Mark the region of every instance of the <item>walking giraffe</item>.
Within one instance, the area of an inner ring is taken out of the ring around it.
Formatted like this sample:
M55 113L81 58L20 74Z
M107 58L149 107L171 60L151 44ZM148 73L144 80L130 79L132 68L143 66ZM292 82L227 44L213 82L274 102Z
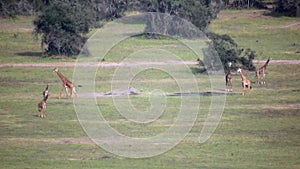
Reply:
M256 81L255 82L259 84L261 82L263 84L265 84L266 69L269 63L270 59L270 57L269 57L265 64L260 68L257 70L256 69L255 75L256 73L255 77ZM262 76L260 79L260 74L262 74Z
M48 89L49 85L47 84L46 88L43 92L43 100L38 103L38 115L41 119L42 118L46 117L45 113L46 113L47 102L46 104L48 97L49 93Z
M242 80L243 91L243 95L245 95L245 94L248 88L248 92L247 93L251 94L250 93L250 91L252 87L251 85L251 81L247 79L245 75L243 73L241 68L240 68L237 70L238 74L239 72Z
M66 93L66 97L68 97L68 92L68 88L70 88L70 94L69 96L72 97L73 92L76 96L76 92L74 83L73 83L64 76L58 69L59 68L55 68L54 67L53 72L56 72L59 77L60 78L62 82L62 86L63 86L61 90L60 89L59 99L61 96L61 94L64 89Z

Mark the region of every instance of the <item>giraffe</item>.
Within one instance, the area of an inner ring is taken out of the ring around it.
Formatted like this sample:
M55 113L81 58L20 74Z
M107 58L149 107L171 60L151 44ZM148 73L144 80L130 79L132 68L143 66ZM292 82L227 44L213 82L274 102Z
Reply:
M232 92L233 91L232 86L232 76L231 69L230 69L232 65L232 62L228 62L227 65L228 63L228 71L225 78L226 84L226 91L228 92Z
M239 72L242 80L243 92L243 94L244 96L248 88L248 92L250 95L250 89L252 88L251 83L251 81L247 79L245 75L243 73L241 68L240 68L237 70L238 74Z
M76 96L77 95L76 92L74 83L73 83L64 76L58 69L59 68L55 68L54 67L53 72L56 72L59 77L60 78L62 82L62 86L63 86L60 92L59 97L60 99L62 91L65 90L66 94L67 98L68 97L68 88L70 88L70 94L69 96L72 97L73 92Z
M257 70L256 69L255 75L256 73L255 77L256 83L257 83L259 84L261 80L262 85L263 84L265 84L265 79L266 69L269 63L270 59L270 57L269 57L265 64ZM262 74L262 75L261 79L260 76L259 78L260 74Z
M225 77L226 83L226 85L227 89L226 87L227 92L232 92L233 91L232 86L232 74L230 69L229 69L227 74L226 75L226 79Z
M49 90L48 92L49 85L47 84L46 88L43 92L43 100L38 103L38 115L41 119L42 118L46 117L45 112L46 114L46 109L47 105L46 101L47 101L49 94Z

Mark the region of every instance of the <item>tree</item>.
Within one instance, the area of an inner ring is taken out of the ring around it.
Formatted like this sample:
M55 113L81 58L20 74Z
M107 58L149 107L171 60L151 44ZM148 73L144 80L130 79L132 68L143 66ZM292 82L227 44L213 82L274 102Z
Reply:
M136 0L132 0L128 2L128 10L138 10L144 12L152 12L167 13L171 15L180 17L185 19L189 21L199 28L200 30L204 31L210 23L210 21L216 17L220 9L211 5L211 0L142 0L138 1Z
M243 68L246 69L251 70L255 70L255 67L252 62L256 55L255 52L250 49L245 49L238 47L238 46L230 36L226 35L220 35L213 33L208 33L207 35L209 39L213 41L209 44L209 48L213 48L207 51L211 51L215 50L220 58L221 61L225 69L229 69L227 63L230 62L234 63L234 65L243 65ZM205 57L209 57L210 55L215 53L208 52L210 53L205 53Z
M278 0L277 5L275 11L275 12L288 16L296 17L294 16L300 16L300 4L299 0Z
M87 38L83 35L89 32L89 28L94 21L89 17L90 13L85 9L80 6L73 6L73 7L68 4L59 2L61 3L54 3L47 8L34 22L36 34L42 34L42 44L46 44L45 52L49 55L65 55L69 56L78 54L79 53Z
M297 4L297 8L296 17L300 17L300 1L298 1Z
M267 8L264 3L263 0L231 0L233 1L227 0L222 0L225 7L226 8L240 9L253 8L259 8L259 9L263 8Z
M35 15L39 12L43 10L48 4L49 6L51 2L58 1L56 0L1 0L0 3L0 16L3 17L15 17L18 15Z

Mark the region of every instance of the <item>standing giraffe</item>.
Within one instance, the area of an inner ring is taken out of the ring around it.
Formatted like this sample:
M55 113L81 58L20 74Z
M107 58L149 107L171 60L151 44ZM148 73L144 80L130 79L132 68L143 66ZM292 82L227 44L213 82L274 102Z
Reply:
M232 92L233 91L232 86L232 76L231 69L230 69L232 65L232 62L228 62L227 65L228 63L228 71L225 78L226 84L226 91L228 92Z
M64 76L58 69L59 68L55 68L54 67L53 72L56 72L59 77L60 78L62 82L62 86L63 86L60 92L59 99L61 96L61 94L64 89L66 93L66 96L68 97L68 88L70 88L70 94L69 96L72 97L73 92L76 96L76 92L74 83L73 83Z
M226 79L225 77L226 83L226 85L227 89L226 87L227 92L232 92L233 91L232 86L232 74L230 69L229 69L227 74L226 75Z
M270 57L269 57L265 64L255 72L257 74L255 75L256 83L260 84L259 83L265 84L265 79L266 69L269 63L270 59ZM262 75L261 79L260 76L259 78L260 74L262 74Z
M250 89L252 88L251 83L251 81L247 79L245 75L243 73L241 68L240 68L237 70L238 74L239 72L242 80L243 91L243 95L245 95L247 88L248 90L249 95L250 93Z
M46 88L43 92L43 100L38 103L38 115L41 119L42 118L46 117L45 112L46 114L46 109L47 105L46 101L47 101L49 93L48 90L49 85L47 84Z

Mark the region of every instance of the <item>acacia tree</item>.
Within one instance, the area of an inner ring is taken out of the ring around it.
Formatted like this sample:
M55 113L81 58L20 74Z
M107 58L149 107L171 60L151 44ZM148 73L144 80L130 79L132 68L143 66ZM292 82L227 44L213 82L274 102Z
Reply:
M34 22L36 35L42 34L42 41L41 43L45 45L45 50L46 54L51 55L65 55L69 56L78 54L79 53L87 38L84 35L89 32L89 28L94 21L89 17L90 13L85 9L78 6L72 6L66 3L54 3L47 8Z

